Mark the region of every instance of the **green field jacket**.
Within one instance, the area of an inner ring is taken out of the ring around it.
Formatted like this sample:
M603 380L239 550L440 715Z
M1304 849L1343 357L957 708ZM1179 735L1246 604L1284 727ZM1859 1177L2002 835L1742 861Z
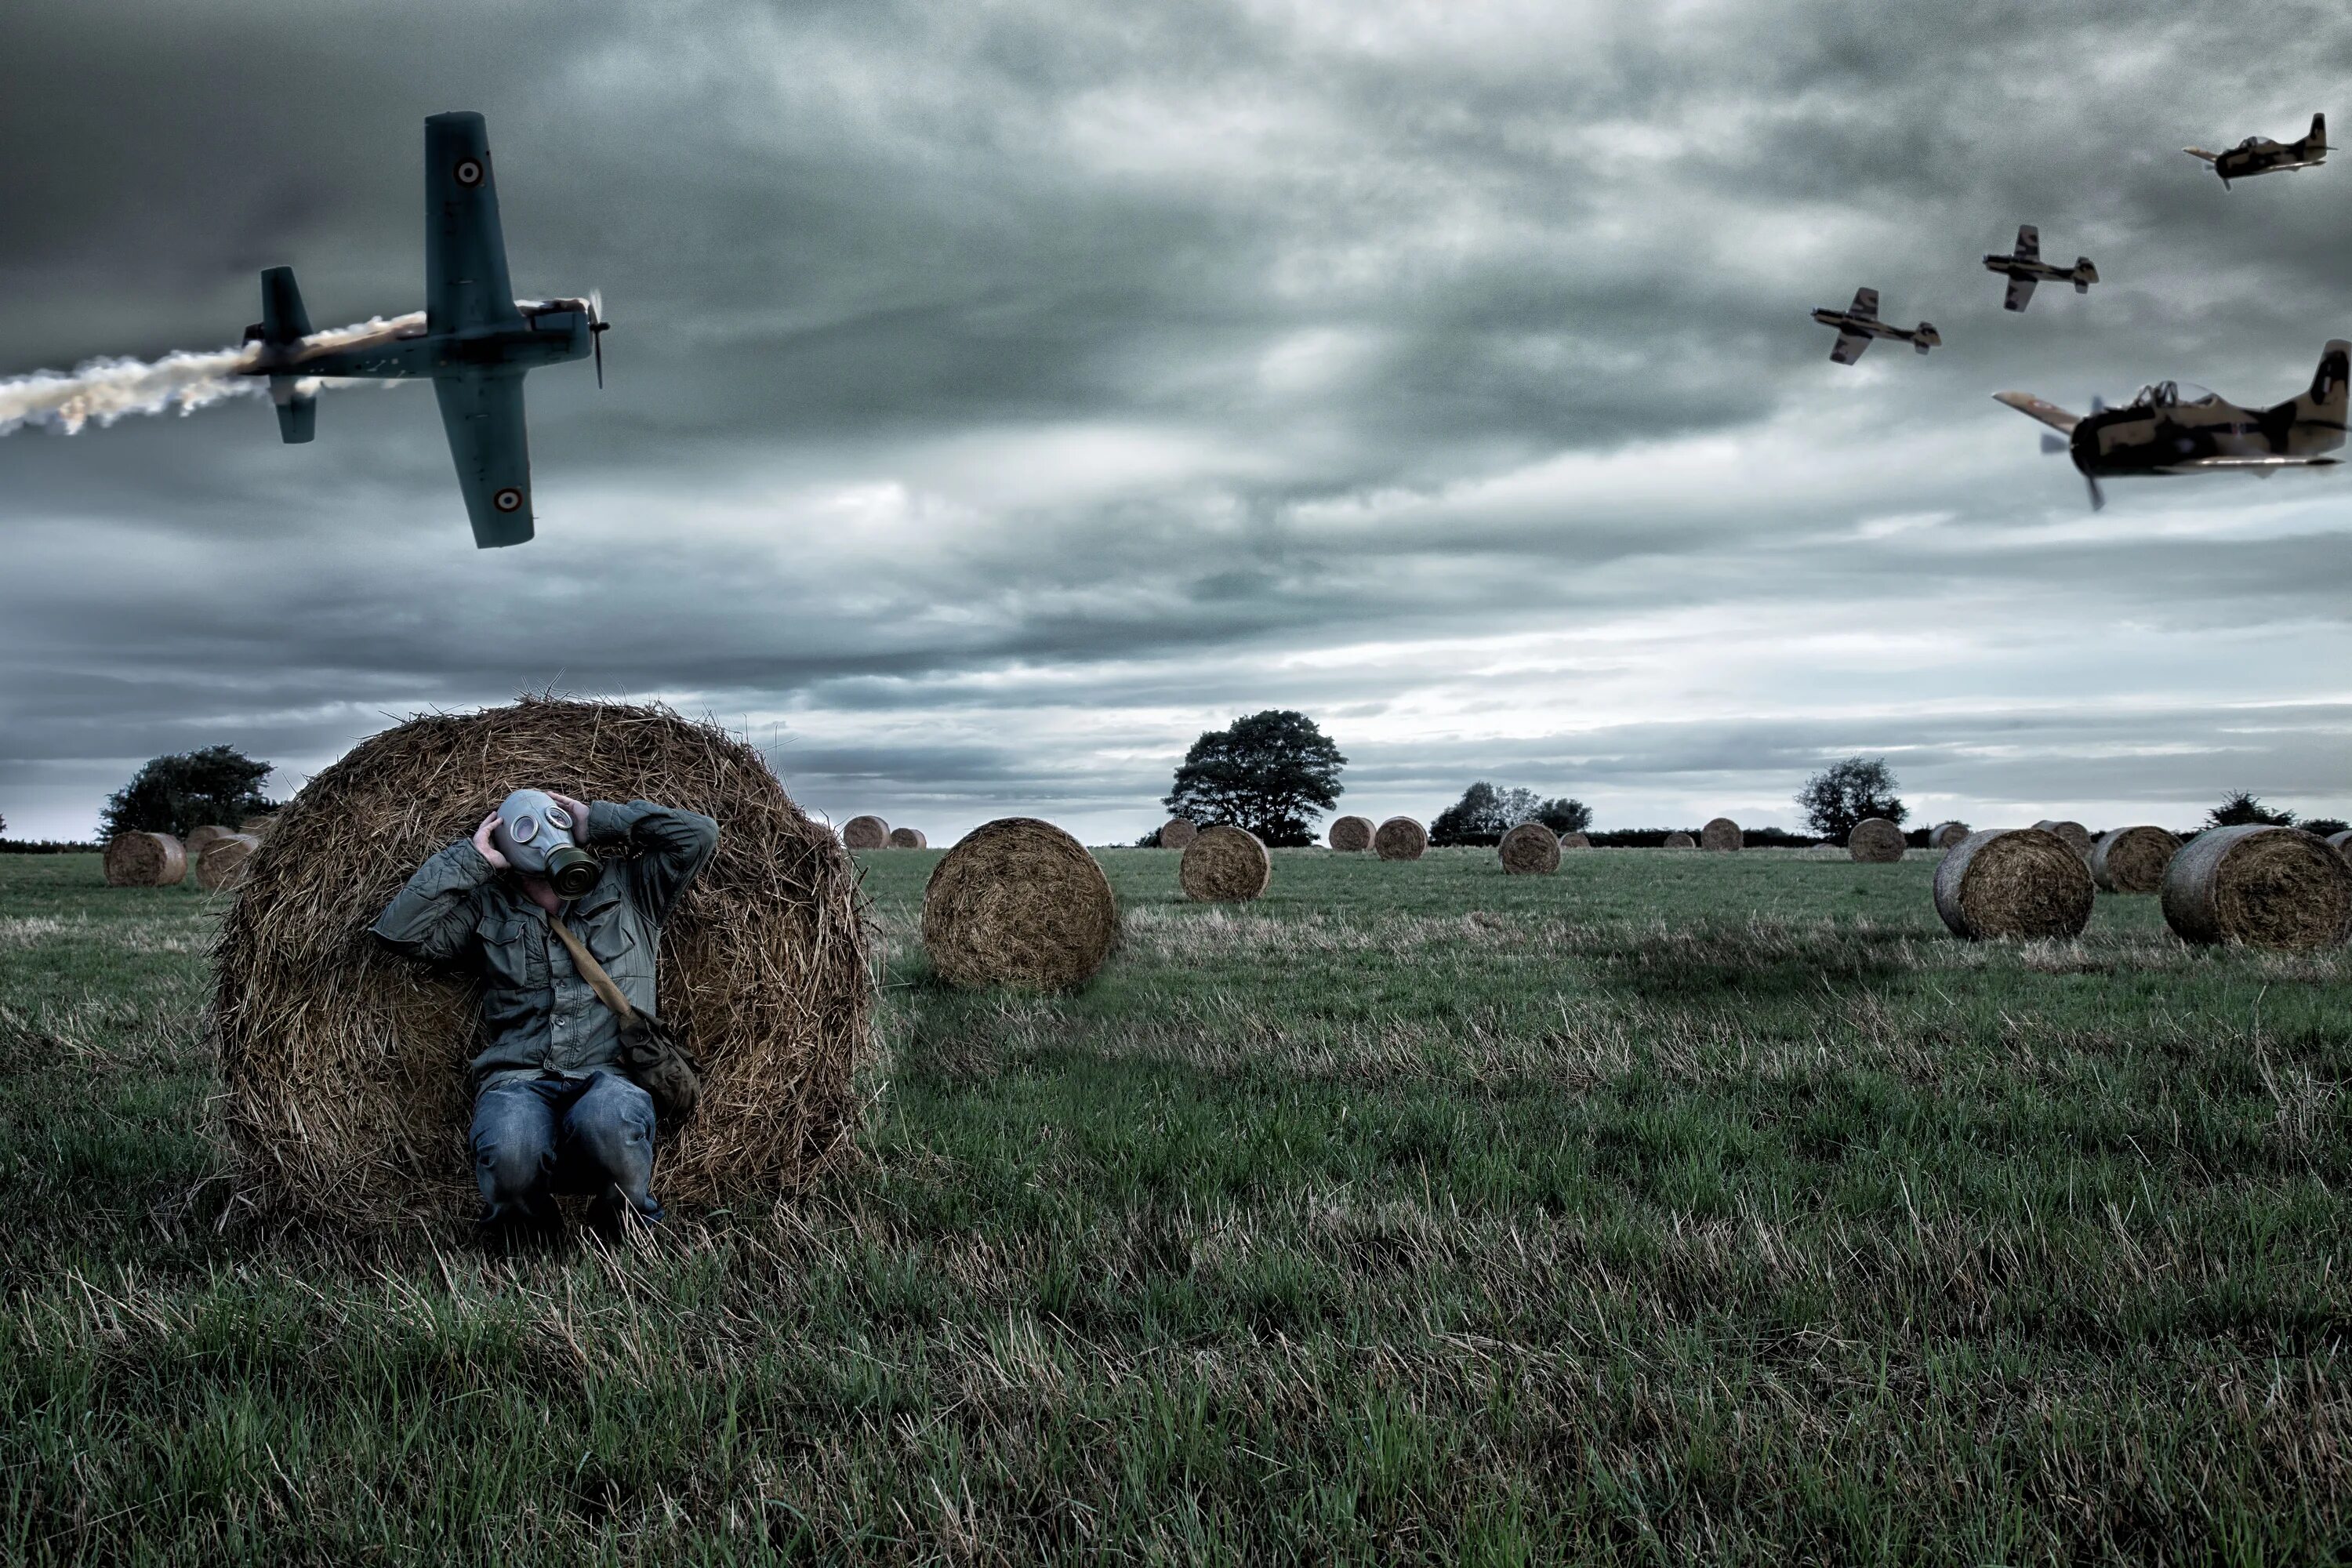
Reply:
M468 838L437 851L413 875L371 928L375 935L396 951L432 964L478 975L484 983L482 1011L488 1043L469 1068L476 1092L499 1081L548 1073L578 1077L617 1061L618 1023L598 999L513 873L495 870ZM661 922L716 848L719 827L708 816L645 801L592 803L583 841L592 847L626 843L630 857L605 859L601 879L588 893L564 906L563 920L610 974L634 1008L656 1013L656 961Z

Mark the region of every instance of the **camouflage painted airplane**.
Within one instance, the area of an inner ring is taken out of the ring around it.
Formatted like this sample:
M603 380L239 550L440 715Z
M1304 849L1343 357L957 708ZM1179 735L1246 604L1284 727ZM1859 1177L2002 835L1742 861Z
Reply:
M2232 180L2273 172L2297 170L2324 163L2327 147L2324 114L2314 113L2308 135L2296 142L2283 144L2263 137L2249 137L2234 148L2216 153L2193 146L2182 151L2212 165L2227 189Z
M1987 269L2006 276L2009 280L2004 306L2007 310L2023 312L2038 281L2072 282L2078 294L2086 294L2090 285L2099 280L2097 271L2088 258L2079 258L2071 268L2042 261L2037 226L2024 224L2019 229L2013 255L1987 254L1982 260Z
M284 441L309 442L316 432L316 400L302 385L310 378L430 378L434 384L477 545L488 548L521 543L534 537L521 378L533 368L593 356L602 386L601 335L607 328L595 297L520 302L512 296L483 116L454 111L425 120L426 202L425 309L368 331L314 334L289 267L263 271L263 321L247 329L246 342L259 345L245 374L268 376Z
M1995 398L2063 433L2042 438L2045 453L2068 452L2087 483L2094 510L2105 505L2099 478L2242 470L2266 477L2281 468L2333 466L2347 437L2347 379L2352 379L2352 342L2334 339L2326 343L2313 382L2303 395L2264 409L2243 409L2201 388L2167 381L2143 388L2129 405L2111 410L2094 398L2091 414L2080 417L2029 394L2002 391Z
M1811 313L1814 321L1838 329L1839 335L1830 357L1834 363L1853 365L1874 338L1909 342L1917 353L1924 355L1942 342L1935 327L1923 321L1916 328L1907 330L1881 321L1878 317L1879 294L1875 289L1865 287L1858 289L1851 308L1843 313L1829 308L1817 308Z

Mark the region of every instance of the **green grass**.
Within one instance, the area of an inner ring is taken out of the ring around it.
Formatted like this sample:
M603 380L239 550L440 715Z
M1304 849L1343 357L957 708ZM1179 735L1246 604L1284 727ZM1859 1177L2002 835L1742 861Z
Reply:
M1095 985L1071 998L950 994L931 984L914 935L929 851L865 858L889 952L884 1026L857 1160L814 1201L688 1219L650 1252L490 1259L446 1234L363 1242L265 1232L235 1219L210 1125L216 1080L200 1034L214 904L196 892L105 890L93 858L0 858L0 1561L761 1561L2264 1563L2342 1561L2352 1549L2352 1397L2347 1397L2352 957L2187 950L2146 900L2105 900L2080 942L1972 947L1942 935L1922 858L1878 868L1791 854L1573 854L1554 879L1503 879L1486 853L1439 852L1412 866L1284 851L1268 898L1239 910L1181 904L1171 854L1104 851L1127 918L1123 948Z

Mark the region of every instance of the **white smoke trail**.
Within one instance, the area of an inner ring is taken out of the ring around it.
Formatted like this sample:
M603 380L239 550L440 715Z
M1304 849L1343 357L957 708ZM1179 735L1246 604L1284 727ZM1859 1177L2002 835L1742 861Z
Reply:
M231 397L268 395L268 377L239 374L258 363L260 345L248 343L238 348L206 352L175 352L152 363L127 358L93 358L70 372L43 371L0 380L0 437L28 426L49 426L71 436L94 420L102 427L126 416L175 411L184 416ZM342 348L423 326L422 311L317 332L303 340L306 348ZM310 378L298 382L298 390L308 395L323 389L359 384L354 380Z

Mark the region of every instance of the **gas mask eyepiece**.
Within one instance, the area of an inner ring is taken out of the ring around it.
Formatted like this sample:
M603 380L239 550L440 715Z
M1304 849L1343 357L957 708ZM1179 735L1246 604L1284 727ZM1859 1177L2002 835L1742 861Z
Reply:
M575 823L571 813L544 791L522 788L510 794L500 805L490 840L510 865L521 874L544 878L562 899L579 898L593 888L602 873L597 858L576 841L586 824Z

